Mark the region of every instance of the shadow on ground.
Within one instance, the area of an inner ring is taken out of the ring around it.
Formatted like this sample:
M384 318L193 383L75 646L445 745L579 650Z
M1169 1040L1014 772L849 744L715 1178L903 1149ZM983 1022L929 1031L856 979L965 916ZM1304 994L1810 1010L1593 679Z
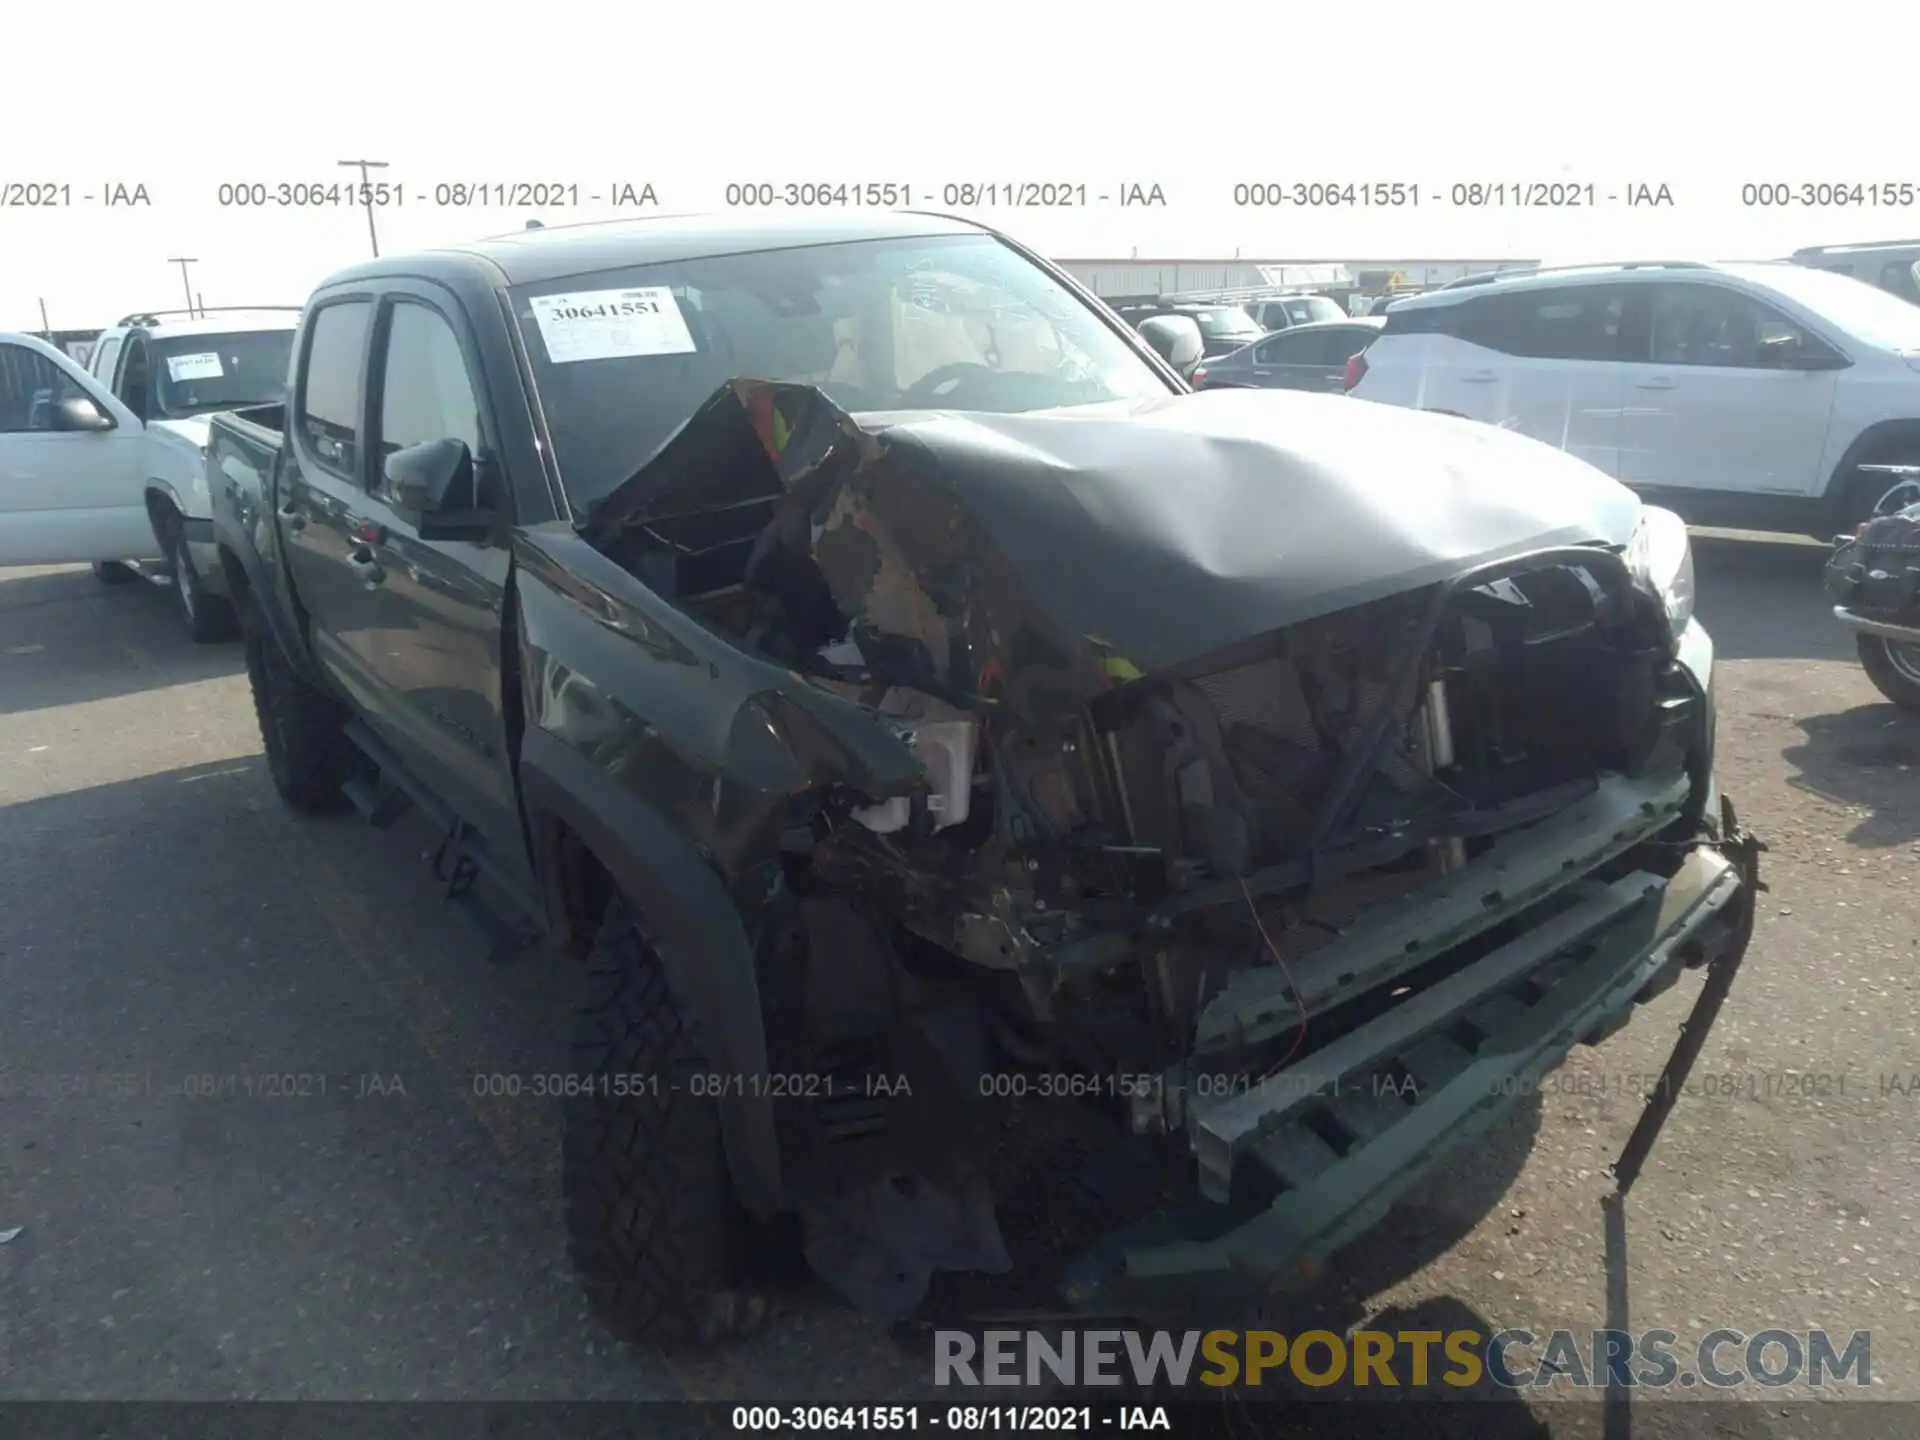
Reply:
M89 703L238 674L244 667L238 644L196 645L188 635L173 592L142 581L110 586L101 584L87 567L0 571L0 714L14 714Z
M1852 636L1835 622L1821 582L1827 549L1808 541L1779 538L1749 538L1720 533L1693 533L1699 616L1713 635L1720 658L1736 660L1793 659L1851 659L1854 651Z
M1889 704L1873 704L1838 713L1804 718L1797 722L1807 735L1804 743L1785 748L1783 756L1797 770L1788 783L1824 799L1870 812L1845 833L1849 843L1879 848L1920 841L1920 719Z

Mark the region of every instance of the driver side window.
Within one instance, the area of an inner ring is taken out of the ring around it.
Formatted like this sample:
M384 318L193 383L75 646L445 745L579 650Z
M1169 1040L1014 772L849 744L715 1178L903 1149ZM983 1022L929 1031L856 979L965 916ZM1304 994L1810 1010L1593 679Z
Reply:
M1715 285L1670 283L1657 286L1650 312L1652 357L1654 364L1749 369L1778 368L1776 342L1789 338L1797 345L1806 345L1808 338L1801 327L1783 315L1741 293Z
M49 431L52 426L52 406L66 399L85 396L86 392L54 362L22 345L0 343L0 433L31 433Z

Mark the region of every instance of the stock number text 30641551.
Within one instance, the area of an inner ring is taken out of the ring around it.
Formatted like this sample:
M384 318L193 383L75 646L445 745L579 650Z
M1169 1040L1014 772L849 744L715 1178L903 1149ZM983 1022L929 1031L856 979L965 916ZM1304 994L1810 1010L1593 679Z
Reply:
M910 208L914 203L914 186L902 182L857 180L792 182L752 181L729 182L722 193L727 208L777 209L782 208Z
M1419 184L1411 181L1374 181L1326 180L1304 181L1265 180L1235 183L1232 190L1232 203L1238 208L1344 208L1353 209L1418 208L1421 198Z

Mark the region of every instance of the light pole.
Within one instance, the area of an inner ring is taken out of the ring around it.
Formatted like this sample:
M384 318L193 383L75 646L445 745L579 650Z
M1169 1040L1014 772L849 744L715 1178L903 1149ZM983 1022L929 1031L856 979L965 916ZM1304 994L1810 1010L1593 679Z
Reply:
M379 250L375 221L373 193L371 189L370 170L388 168L388 162L364 159L337 161L338 166L359 169L362 187L362 198L366 209L370 241L373 255L379 257Z
M182 281L187 303L189 317L196 315L195 302L190 280L188 266L199 262L194 257L169 257L168 263L178 264L181 268Z

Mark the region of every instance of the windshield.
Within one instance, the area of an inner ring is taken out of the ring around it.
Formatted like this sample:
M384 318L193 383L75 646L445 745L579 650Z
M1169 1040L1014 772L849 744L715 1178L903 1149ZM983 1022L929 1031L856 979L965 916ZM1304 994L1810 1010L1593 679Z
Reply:
M285 395L294 331L290 329L181 336L153 342L156 395L161 416L176 418L281 401Z
M1291 323L1298 325L1346 318L1339 306L1324 296L1313 296L1285 302L1285 309Z
M1204 335L1210 338L1224 338L1234 336L1244 336L1250 339L1259 337L1263 332L1258 324L1245 311L1235 307L1190 312Z
M569 498L582 511L634 474L716 389L732 378L813 384L850 412L924 409L1008 413L1163 395L1171 388L1123 336L1042 270L991 236L966 236L845 242L634 267L515 289L513 299Z
M1879 348L1902 352L1920 352L1920 307L1864 281L1800 265L1782 264L1765 272L1763 282L1789 300L1794 301L1851 336Z

